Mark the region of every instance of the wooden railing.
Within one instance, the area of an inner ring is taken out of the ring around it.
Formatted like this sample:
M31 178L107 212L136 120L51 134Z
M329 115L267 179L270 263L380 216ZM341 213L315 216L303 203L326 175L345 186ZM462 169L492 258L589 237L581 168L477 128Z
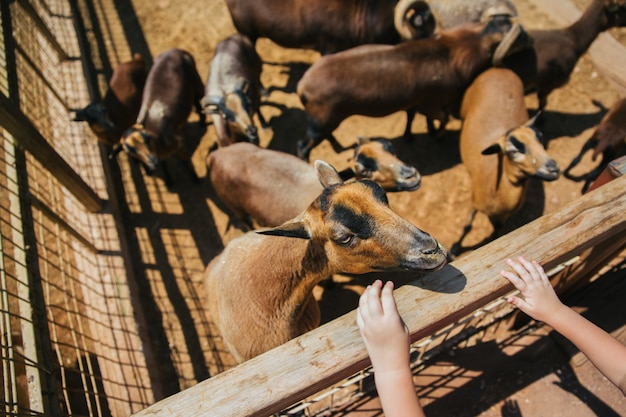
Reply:
M435 272L401 287L395 291L398 308L408 327L413 341L419 340L452 323L512 290L511 286L500 274L507 258L522 254L531 259L537 259L547 270L597 245L608 243L624 246L626 223L626 176L622 176L586 194L555 212L546 215L504 236ZM350 312L312 331L242 364L161 401L138 413L134 416L268 416L320 391L369 366L369 360L355 322L355 312Z

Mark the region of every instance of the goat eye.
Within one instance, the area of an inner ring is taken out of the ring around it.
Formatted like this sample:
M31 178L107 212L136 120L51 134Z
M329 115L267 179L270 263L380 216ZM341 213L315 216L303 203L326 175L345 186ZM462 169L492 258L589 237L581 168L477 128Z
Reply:
M347 233L341 235L336 238L336 242L341 245L344 246L348 246L353 242L355 238L354 234Z

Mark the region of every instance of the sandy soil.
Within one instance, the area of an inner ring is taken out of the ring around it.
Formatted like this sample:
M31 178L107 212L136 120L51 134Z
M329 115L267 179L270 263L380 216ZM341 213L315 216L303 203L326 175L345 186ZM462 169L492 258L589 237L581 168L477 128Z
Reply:
M418 115L412 126L414 140L408 144L401 137L406 121L404 112L382 118L350 117L335 131L335 135L343 145L353 145L358 135L391 139L401 159L416 166L423 176L422 186L418 191L389 194L391 207L414 224L430 233L449 248L459 237L470 210L470 182L466 171L460 160L458 145L460 122L453 120L443 138L433 138L426 134L425 119ZM172 0L147 1L133 0L135 11L153 57L172 46L186 49L194 55L200 73L205 80L216 43L234 31L223 0L181 2ZM599 73L587 56L583 56L572 75L570 83L550 96L542 130L548 142L548 153L564 168L577 153L605 112L620 96ZM294 93L297 81L306 68L320 56L312 51L281 48L267 39L260 39L256 46L264 62L262 83L272 91L261 111L270 124L268 129L260 131L262 146L294 153L296 140L304 135L306 124L302 107ZM581 184L562 178L550 184L532 180L526 204L504 227L509 230L556 209L581 195ZM193 240L188 249L192 256L200 258L205 265L239 231L226 227L229 218L210 198L208 202L214 221L210 233L191 233ZM363 282L345 277L337 277L345 283L329 295L318 289L324 322L355 308ZM209 148L216 142L212 125L198 133L192 115L190 129L196 135L197 145L192 158L197 172L203 178L206 173L204 162ZM527 28L554 27L553 23L527 0L517 0L521 21ZM172 192L184 203L197 198L198 191L183 168L176 167L173 174L177 183ZM347 165L349 152L335 154L328 143L324 142L311 153L311 160L324 159L341 169ZM467 245L477 243L493 232L486 216L478 215L472 232L466 240ZM542 413L540 407L529 409L528 415L562 415L579 416L596 415L570 409L567 397L563 398L562 413ZM506 399L506 395L493 395L491 414L484 409L468 414L457 411L450 415L500 415L500 407ZM482 390L498 391L500 379L483 382ZM508 372L518 375L521 364L508 363ZM530 109L536 109L536 98L528 95L527 103ZM543 401L538 389L528 401ZM581 170L589 168L592 164L587 158L581 165ZM186 257L185 248L179 248L178 256ZM197 287L198 299L202 299L202 289ZM163 190L158 177L156 186ZM606 387L606 382L599 381L600 387ZM538 351L532 359L544 354ZM621 412L626 413L623 401ZM522 411L528 406L520 404ZM595 387L587 385L592 392Z

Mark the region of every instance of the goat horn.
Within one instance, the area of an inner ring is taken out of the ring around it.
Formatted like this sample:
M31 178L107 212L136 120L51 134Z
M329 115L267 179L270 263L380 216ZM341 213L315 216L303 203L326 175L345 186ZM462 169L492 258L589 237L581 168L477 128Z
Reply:
M411 29L407 24L406 26L405 18L409 11L418 9L423 10L431 8L425 0L400 0L396 5L394 11L394 25L401 38L406 40L414 38L414 34Z
M221 112L226 112L226 108L224 102L224 98L221 96L212 95L210 96L206 96L202 98L200 102L203 109L203 113L208 114L219 114L221 110Z
M486 23L490 19L495 16L500 16L504 15L513 18L517 17L518 13L513 4L506 2L499 2L494 5L488 8L482 13L481 18L481 23Z
M523 30L522 26L518 23L515 23L501 41L494 52L492 62L494 66L500 66L502 62L507 55L510 49L515 43L520 35L522 34Z

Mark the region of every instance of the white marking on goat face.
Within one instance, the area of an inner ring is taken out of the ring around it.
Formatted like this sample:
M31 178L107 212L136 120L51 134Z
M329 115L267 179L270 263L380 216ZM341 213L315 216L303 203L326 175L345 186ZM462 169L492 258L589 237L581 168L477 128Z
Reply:
M166 105L162 102L158 100L155 100L150 106L149 110L148 111L148 118L153 119L161 119L165 116L166 110Z
M136 159L144 165L148 173L152 173L156 168L158 161L158 159L151 148L154 137L144 130L133 127L126 132L122 138L121 142L124 149L131 157Z

